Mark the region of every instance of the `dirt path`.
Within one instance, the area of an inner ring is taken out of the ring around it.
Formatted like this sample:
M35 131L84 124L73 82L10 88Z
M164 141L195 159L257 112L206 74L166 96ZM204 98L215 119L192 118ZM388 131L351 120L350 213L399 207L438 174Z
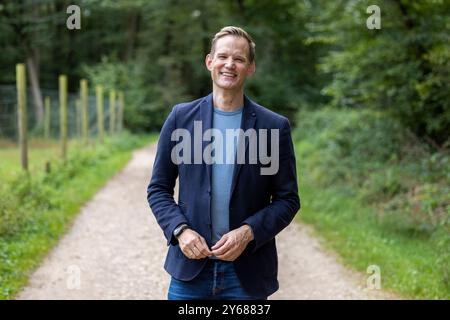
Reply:
M162 233L148 207L145 197L155 151L153 146L134 152L133 158L123 171L113 178L82 210L71 229L30 278L29 284L16 298L21 299L165 299L169 282L169 275L164 271L163 266L166 250L166 243ZM367 299L392 298L386 292L364 290L365 276L347 270L340 265L334 255L324 251L305 226L298 224L292 224L277 237L279 257L279 271L280 289L270 299Z

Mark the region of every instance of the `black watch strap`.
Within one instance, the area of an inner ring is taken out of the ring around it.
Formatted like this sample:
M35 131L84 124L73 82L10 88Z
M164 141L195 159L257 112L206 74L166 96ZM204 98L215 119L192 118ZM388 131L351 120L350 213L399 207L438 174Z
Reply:
M173 233L174 237L176 238L180 235L181 235L182 232L188 228L190 227L186 224L182 224L176 228L175 229Z

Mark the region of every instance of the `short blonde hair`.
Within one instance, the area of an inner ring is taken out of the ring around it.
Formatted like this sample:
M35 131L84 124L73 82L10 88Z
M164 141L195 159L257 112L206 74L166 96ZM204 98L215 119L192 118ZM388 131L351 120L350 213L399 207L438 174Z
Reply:
M255 44L253 41L251 37L246 31L241 28L233 26L227 26L223 28L217 33L215 35L211 42L211 50L209 54L214 55L215 48L215 44L217 40L228 35L239 37L246 39L249 45L249 57L250 63L254 61L255 57Z

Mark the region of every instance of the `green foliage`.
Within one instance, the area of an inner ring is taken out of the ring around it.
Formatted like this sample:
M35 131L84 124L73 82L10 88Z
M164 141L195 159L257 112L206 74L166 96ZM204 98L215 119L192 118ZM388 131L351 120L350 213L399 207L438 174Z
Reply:
M325 11L329 14L318 17L310 41L329 45L330 49L323 59L319 69L331 76L332 80L324 89L324 93L331 95L334 106L344 106L358 108L370 108L385 111L398 119L408 128L420 137L427 137L443 145L450 137L450 94L447 88L450 75L450 47L449 43L450 25L449 21L450 4L446 1L378 1L381 11L381 30L368 30L365 26L365 20L369 15L364 12L374 1L340 1L327 2Z
M248 84L246 93L263 105L289 117L295 123L294 115L299 110L311 109L331 101L334 106L376 109L393 116L420 138L440 146L445 145L450 135L450 92L447 88L450 76L449 23L450 6L448 1L394 1L382 0L374 2L368 0L306 1L286 0L280 1L250 0L218 2L214 0L124 1L94 0L74 1L82 7L81 31L70 31L64 28L67 3L61 0L17 1L8 0L0 6L0 44L3 49L0 64L0 83L14 83L14 64L31 58L37 63L42 87L56 89L57 75L63 73L69 75L69 91L77 92L79 79L88 75L92 83L101 83L126 92L125 124L130 130L143 131L159 129L174 104L207 95L211 89L210 76L204 65L204 58L209 51L212 36L224 25L238 25L249 31L256 43L257 72ZM367 7L374 4L381 8L381 30L366 29Z
M257 45L257 73L248 86L247 94L263 105L292 118L299 107L327 100L319 93L324 79L315 69L321 47L314 44L305 44L303 40L307 37L306 22L319 11L318 6L293 0L277 1L258 1L220 2L213 0L171 1L123 1L93 0L75 1L82 9L81 30L68 31L64 26L66 3L59 0L27 1L22 6L10 0L0 11L0 16L9 18L0 20L0 30L6 30L0 37L0 44L7 49L6 56L0 63L0 82L14 83L14 62L25 61L31 54L39 65L41 87L57 89L57 75L63 73L69 75L69 92L77 92L80 78L88 77L91 84L101 84L124 91L126 100L125 127L135 131L146 131L159 129L174 104L195 99L211 92L211 81L209 73L204 64L205 55L209 53L211 37L224 26L234 24L241 26L250 32ZM15 28L27 30L21 39L16 37ZM26 19L38 11L45 19ZM30 43L35 43L33 53L23 49ZM47 30L42 33L35 30Z
M300 177L300 192L306 188L307 195L301 195L307 204L312 202L314 210L308 209L305 218L336 243L333 247L344 254L351 264L362 267L363 261L369 262L374 256L385 264L407 264L411 268L419 270L415 280L402 278L410 271L403 268L391 271L399 278L389 279L392 287L417 297L448 297L450 293L449 271L450 265L449 245L450 233L450 156L447 151L433 152L430 147L420 142L396 121L384 114L375 111L347 109L339 110L328 108L320 111L299 113L294 134L300 143L297 147ZM352 251L347 251L345 238L362 236L355 244ZM392 248L383 248L384 256L374 252L381 248L380 237L392 244ZM427 273L421 268L436 268ZM366 239L362 238L365 233L373 234ZM375 247L367 252L369 244ZM358 228L363 230L360 236ZM338 233L337 239L332 235Z
M2 187L0 193L2 197L2 201L0 201L0 235L6 235L15 233L20 225L27 219L27 211L23 209L18 209L18 199L16 198Z
M396 121L383 114L367 110L358 111L349 109L337 111L330 109L325 109L319 112L301 112L298 117L299 126L295 134L302 139L307 139L321 151L316 154L316 167L314 173L318 181L324 185L331 185L337 182L351 188L355 188L365 201L372 203L383 203L384 215L403 216L400 224L406 229L411 229L420 232L428 230L432 232L448 219L449 193L450 177L448 172L450 157L446 152L432 153L426 145L421 144Z

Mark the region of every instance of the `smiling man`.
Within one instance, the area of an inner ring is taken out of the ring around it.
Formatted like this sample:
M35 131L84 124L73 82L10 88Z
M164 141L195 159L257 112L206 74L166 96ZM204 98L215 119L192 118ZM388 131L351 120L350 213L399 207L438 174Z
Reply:
M296 173L296 164L289 122L286 118L258 105L244 95L244 86L246 79L255 73L255 44L247 32L240 28L231 26L222 29L213 37L210 52L206 57L205 64L211 74L213 90L209 95L191 102L176 105L169 115L161 131L151 180L147 190L147 198L152 211L166 238L169 248L164 268L172 276L167 299L265 299L279 288L277 277L278 265L275 236L289 224L300 207ZM277 162L276 170L262 171L267 164L267 158ZM177 204L173 196L177 177L179 181L179 196ZM177 148L177 143L180 139L186 148ZM193 150L193 156L186 150Z

